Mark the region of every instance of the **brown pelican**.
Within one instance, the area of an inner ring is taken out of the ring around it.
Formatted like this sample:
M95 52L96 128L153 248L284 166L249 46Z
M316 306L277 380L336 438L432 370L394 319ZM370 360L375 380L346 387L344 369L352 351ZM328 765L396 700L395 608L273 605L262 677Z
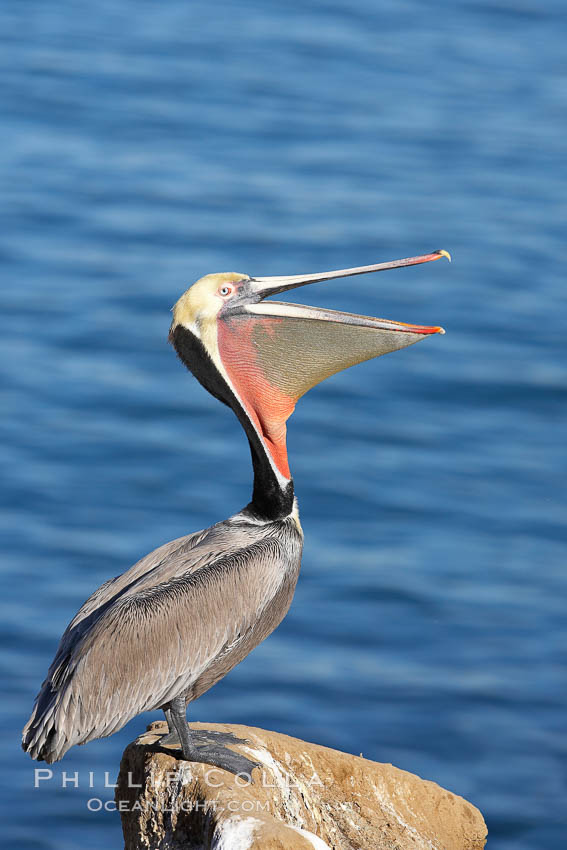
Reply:
M255 765L222 744L236 740L232 736L191 730L186 721L186 705L207 691L277 627L290 607L299 572L303 537L286 450L286 422L300 397L325 378L352 365L407 346L444 329L414 325L265 299L270 296L310 283L429 262L449 255L444 250L408 259L317 274L256 278L236 273L207 274L188 289L175 304L169 338L183 363L212 395L233 409L249 440L254 476L252 501L239 513L209 528L165 544L142 559L123 574L106 582L87 600L66 629L23 734L23 747L33 759L57 762L71 746L114 733L141 712L162 708L171 733L161 740L161 746L180 745L183 759L219 766L235 773Z

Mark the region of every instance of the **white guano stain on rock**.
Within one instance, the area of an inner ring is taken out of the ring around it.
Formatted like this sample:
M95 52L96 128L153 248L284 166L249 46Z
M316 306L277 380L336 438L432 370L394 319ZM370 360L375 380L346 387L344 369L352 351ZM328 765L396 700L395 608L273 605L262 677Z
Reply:
M437 845L418 833L418 830L404 820L394 806L391 797L388 792L373 785L373 788L383 810L396 820L399 825L406 831L413 835L415 839L416 850L443 850Z
M215 830L211 846L211 850L249 850L253 842L254 834L261 823L258 819L250 817L244 818L237 816L222 821Z
M298 833L307 840L313 845L314 850L331 850L328 844L320 838L307 830L299 827L290 825L288 824L289 827Z
M285 810L286 815L294 819L300 823L304 823L302 815L302 807L294 792L297 791L303 791L307 792L307 788L300 788L297 778L290 773L282 769L281 764L276 761L268 750L264 748L255 748L247 746L243 748L251 755L253 759L260 761L272 775L275 784L281 795L281 800Z

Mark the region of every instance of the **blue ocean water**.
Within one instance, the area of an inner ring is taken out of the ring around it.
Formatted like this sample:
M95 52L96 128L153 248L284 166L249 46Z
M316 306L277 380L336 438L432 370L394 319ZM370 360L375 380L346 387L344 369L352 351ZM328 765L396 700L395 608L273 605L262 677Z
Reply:
M435 781L474 802L487 817L490 850L560 850L567 826L565 432L567 372L565 353L567 85L565 8L559 0L478 1L339 0L138 3L4 0L1 7L2 188L0 344L3 567L1 658L6 688L0 705L2 826L6 844L28 850L120 847L119 815L88 810L89 798L110 799L121 751L156 715L141 716L111 738L74 749L39 788L34 788L34 764L19 749L20 732L65 625L92 590L162 542L210 524L241 508L249 498L251 474L247 445L235 419L189 377L166 342L170 306L190 283L206 272L232 270L261 275L339 268L447 248L455 261L301 289L299 301L447 328L447 335L340 374L302 399L289 427L289 451L306 539L303 567L292 610L280 628L224 680L192 706L195 719L259 725L398 766ZM78 775L78 787L62 787L62 771Z

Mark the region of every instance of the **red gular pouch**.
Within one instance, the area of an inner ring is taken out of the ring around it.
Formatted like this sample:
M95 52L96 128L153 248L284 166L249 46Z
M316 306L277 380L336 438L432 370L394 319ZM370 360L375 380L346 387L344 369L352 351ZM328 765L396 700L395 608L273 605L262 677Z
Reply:
M440 332L442 328L411 325L336 311L274 301L246 305L240 313L219 313L217 325L219 355L229 378L240 400L280 473L286 478L290 477L286 445L286 421L293 412L297 400L314 386L330 376L353 365L410 345L429 335Z

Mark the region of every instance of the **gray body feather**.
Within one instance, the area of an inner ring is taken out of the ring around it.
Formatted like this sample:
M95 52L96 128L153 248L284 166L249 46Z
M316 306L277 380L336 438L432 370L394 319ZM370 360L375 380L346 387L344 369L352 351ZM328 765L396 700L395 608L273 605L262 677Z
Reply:
M183 696L188 703L210 688L277 627L290 606L299 572L303 538L299 524L290 516L282 520L258 522L246 510L206 530L172 541L148 554L125 573L105 583L85 602L66 630L23 734L23 747L35 760L58 761L71 746L114 733L140 712L165 707L173 697Z

